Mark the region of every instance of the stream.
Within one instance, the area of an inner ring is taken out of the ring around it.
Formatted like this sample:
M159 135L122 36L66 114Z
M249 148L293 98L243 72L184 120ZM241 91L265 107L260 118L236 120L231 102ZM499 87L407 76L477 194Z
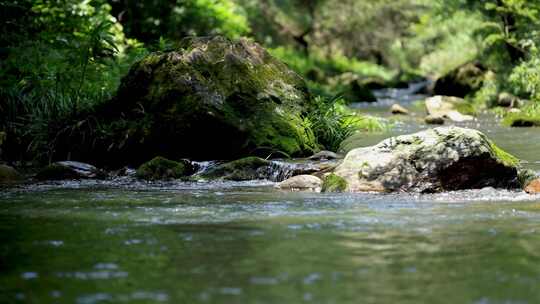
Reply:
M0 191L0 303L239 303L469 303L473 304L540 303L540 196L528 195L521 191L509 191L490 188L434 194L338 194L292 193L276 191L271 181L191 183L179 182L147 183L121 179L112 181L49 182ZM522 159L524 166L540 172L540 128L514 129L503 127L492 116L482 115L475 121L459 125L482 130L500 146ZM384 133L358 136L349 140L348 145L371 145L389 136L414 132L429 127L422 123L422 110L411 103L421 97L412 90L378 91L379 102L352 105L363 112L385 117L394 99L413 111L413 115L396 120L392 129Z

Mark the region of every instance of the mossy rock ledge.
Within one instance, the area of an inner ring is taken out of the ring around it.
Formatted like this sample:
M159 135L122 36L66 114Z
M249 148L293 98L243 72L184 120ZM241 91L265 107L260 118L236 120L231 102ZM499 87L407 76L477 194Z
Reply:
M20 182L23 180L23 176L11 166L0 164L0 184L8 184Z
M520 188L519 165L519 160L498 147L482 133L476 130L456 127L439 127L412 134L389 138L374 146L354 149L349 152L342 163L333 172L332 180L340 180L345 192L417 192L428 193L488 187L515 189Z
M189 162L184 160L180 161L175 161L167 159L163 157L158 156L147 162L143 164L138 168L136 172L136 176L141 179L150 180L157 180L178 179L186 176L193 173L193 168Z
M215 37L185 38L174 51L152 53L134 64L127 75L123 78L115 97L100 107L92 116L101 120L100 125L105 132L83 141L71 138L70 143L80 143L78 151L93 151L85 158L95 158L99 153L118 166L129 164L139 165L157 154L172 159L185 158L199 160L224 159L236 159L250 155L267 156L274 152L281 152L291 156L308 156L318 149L313 133L304 122L304 118L313 105L313 99L303 78L268 53L262 46L247 39L231 40L217 36Z
M470 62L462 65L449 72L435 81L433 91L435 95L439 95L454 96L463 98L470 94L475 92L481 88L484 82L487 69L477 62Z

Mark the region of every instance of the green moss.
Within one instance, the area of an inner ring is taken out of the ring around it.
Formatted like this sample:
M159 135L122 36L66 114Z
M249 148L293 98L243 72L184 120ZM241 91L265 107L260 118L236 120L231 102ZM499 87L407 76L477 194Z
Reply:
M539 127L540 125L540 117L534 117L524 114L518 113L514 113L516 114L511 114L506 116L503 120L503 125L514 127Z
M248 157L225 163L211 169L202 175L203 178L212 179L220 179L240 181L249 180L259 179L260 175L258 171L260 168L269 166L270 162L266 160L262 159L258 157Z
M515 127L536 127L540 126L540 102L536 101L526 103L524 107L522 107L518 113L510 112L504 113L505 115L503 122L504 125Z
M136 174L138 178L149 180L170 179L177 179L185 176L189 173L189 169L187 164L170 160L162 157L158 156L140 166L137 170Z
M257 147L258 152L267 151L267 155L278 152L289 157L295 156L310 155L319 150L315 137L310 127L305 125L302 119L296 115L288 113L283 113L267 117L260 117L260 120L250 129L251 135L251 145Z
M469 115L476 115L478 112L478 110L472 103L468 102L463 102L461 103L456 103L455 106L456 110L462 114Z
M490 140L488 140L488 141L493 152L495 157L501 162L505 165L511 167L518 167L519 165L519 159L507 152L498 147L497 145Z
M347 187L347 183L346 180L339 176L335 174L331 174L325 177L322 188L322 192L341 192L345 191Z

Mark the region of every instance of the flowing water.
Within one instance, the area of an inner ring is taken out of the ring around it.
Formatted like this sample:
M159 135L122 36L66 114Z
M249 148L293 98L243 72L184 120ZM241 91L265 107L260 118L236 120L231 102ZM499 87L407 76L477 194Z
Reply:
M520 191L485 189L429 195L397 194L335 194L289 193L273 190L273 182L215 183L189 183L173 182L148 184L124 178L113 181L92 181L38 184L6 190L0 193L0 303L326 303L540 303L540 196L532 196ZM525 160L528 167L540 171L540 129L512 129L500 127L493 119L483 118L471 124L485 131L500 145ZM356 139L368 144L395 133L408 133L425 127L413 117L397 123L395 129L388 133ZM364 111L386 112L387 106L373 104Z

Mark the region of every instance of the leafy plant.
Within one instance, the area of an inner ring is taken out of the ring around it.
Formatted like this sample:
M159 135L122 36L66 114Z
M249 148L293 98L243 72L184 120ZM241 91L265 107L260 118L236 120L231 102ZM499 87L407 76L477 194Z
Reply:
M378 120L372 119L366 116L361 116L355 113L343 104L346 102L339 96L335 96L331 98L326 98L318 96L314 99L315 107L309 114L306 119L306 123L310 126L319 144L328 150L337 151L343 141L354 133L359 130L370 131L377 131L384 128L382 123Z
M64 123L80 112L93 107L111 97L119 82L120 78L127 70L133 61L146 52L137 41L125 38L119 23L110 14L111 7L103 1L83 1L21 0L16 5L12 3L0 2L1 6L9 12L8 16L25 21L21 23L14 19L10 19L0 26L1 32L7 34L0 38L6 45L2 53L4 57L0 64L0 96L4 102L0 107L0 129L8 133L5 153L9 158L32 159L45 159L53 148L54 134L62 128Z

